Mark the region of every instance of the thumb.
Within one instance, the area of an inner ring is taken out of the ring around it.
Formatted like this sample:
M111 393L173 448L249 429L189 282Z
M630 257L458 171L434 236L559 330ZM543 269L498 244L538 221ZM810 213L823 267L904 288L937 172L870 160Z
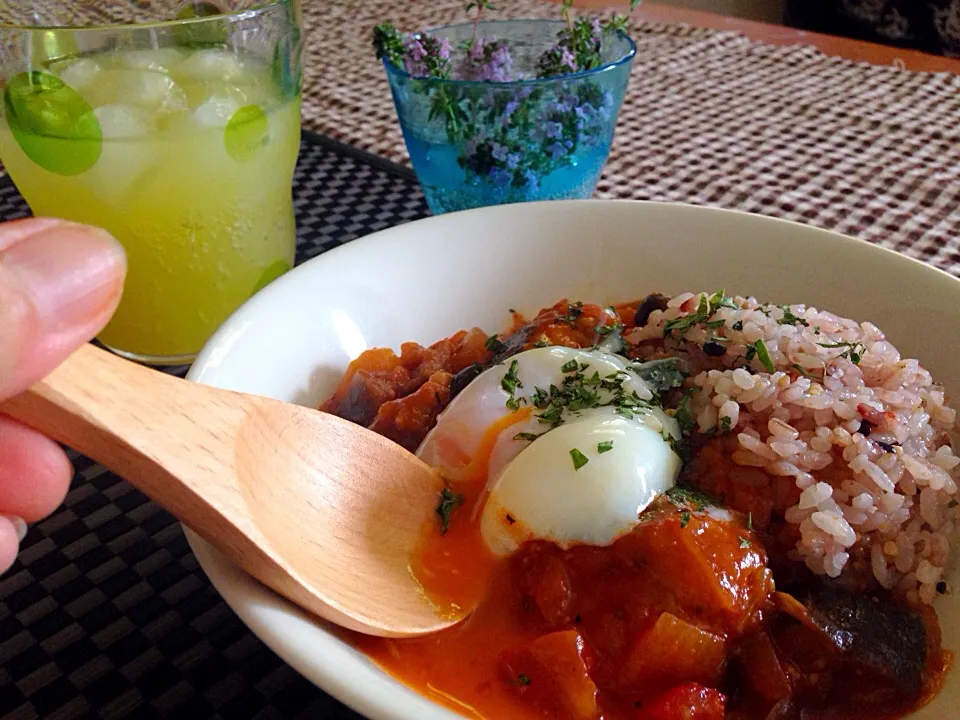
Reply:
M103 230L49 218L30 219L0 224L0 401L21 392L50 372L78 347L92 338L103 328L115 310L121 295L126 269L125 255L119 243Z

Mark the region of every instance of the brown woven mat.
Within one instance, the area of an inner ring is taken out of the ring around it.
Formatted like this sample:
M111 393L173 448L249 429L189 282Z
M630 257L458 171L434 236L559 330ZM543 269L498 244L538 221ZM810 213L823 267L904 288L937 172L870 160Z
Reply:
M784 217L856 236L899 250L960 276L960 75L915 73L828 57L814 48L756 43L734 33L687 27L637 23L633 30L639 49L611 156L597 192L598 196L694 202ZM308 31L304 123L308 127L399 162L409 163L383 71L373 56L369 34L376 23L390 18L403 29L430 27L464 19L459 0L303 0ZM501 0L499 14L516 17L555 16L557 6L532 0Z

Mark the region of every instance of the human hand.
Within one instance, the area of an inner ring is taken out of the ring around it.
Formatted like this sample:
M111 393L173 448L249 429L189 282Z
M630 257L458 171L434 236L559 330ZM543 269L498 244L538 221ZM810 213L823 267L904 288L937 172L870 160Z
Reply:
M127 262L121 246L105 231L56 219L33 218L0 224L0 403L24 390L50 372L77 348L94 337L105 325L119 304ZM56 443L0 414L0 574L12 565L28 524L49 515L64 499L73 473L67 457Z

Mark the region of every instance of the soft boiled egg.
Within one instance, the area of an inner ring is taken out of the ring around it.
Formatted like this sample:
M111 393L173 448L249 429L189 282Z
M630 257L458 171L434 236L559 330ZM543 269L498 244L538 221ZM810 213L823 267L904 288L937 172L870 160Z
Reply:
M418 450L418 456L437 469L454 486L486 478L486 498L480 525L485 542L496 554L508 555L529 539L547 540L565 548L578 544L607 545L636 526L640 514L656 496L674 486L682 463L667 438L681 438L677 422L653 402L654 394L624 358L606 352L559 347L531 349L489 369L472 381L447 407ZM550 416L548 408L535 408L537 401L559 390L584 387L589 401L583 403L571 402Z

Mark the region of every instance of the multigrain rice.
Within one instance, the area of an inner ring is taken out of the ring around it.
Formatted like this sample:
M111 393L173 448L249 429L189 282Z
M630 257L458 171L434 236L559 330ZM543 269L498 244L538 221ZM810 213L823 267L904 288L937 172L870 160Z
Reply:
M950 537L960 521L957 488L960 460L953 452L950 437L956 423L956 413L946 402L944 391L916 359L903 358L878 327L803 305L770 306L751 298L733 297L732 307L718 307L709 320L664 337L669 322L696 311L704 296L687 293L672 298L665 310L652 311L646 325L630 331L625 338L649 357L681 351L693 365L687 409L701 434L721 436L740 481L767 489L796 542L789 555L817 574L830 576L871 575L879 584L915 602L931 603L950 563ZM725 352L718 358L700 349L709 341L722 342ZM776 478L796 485L792 492L775 493Z

